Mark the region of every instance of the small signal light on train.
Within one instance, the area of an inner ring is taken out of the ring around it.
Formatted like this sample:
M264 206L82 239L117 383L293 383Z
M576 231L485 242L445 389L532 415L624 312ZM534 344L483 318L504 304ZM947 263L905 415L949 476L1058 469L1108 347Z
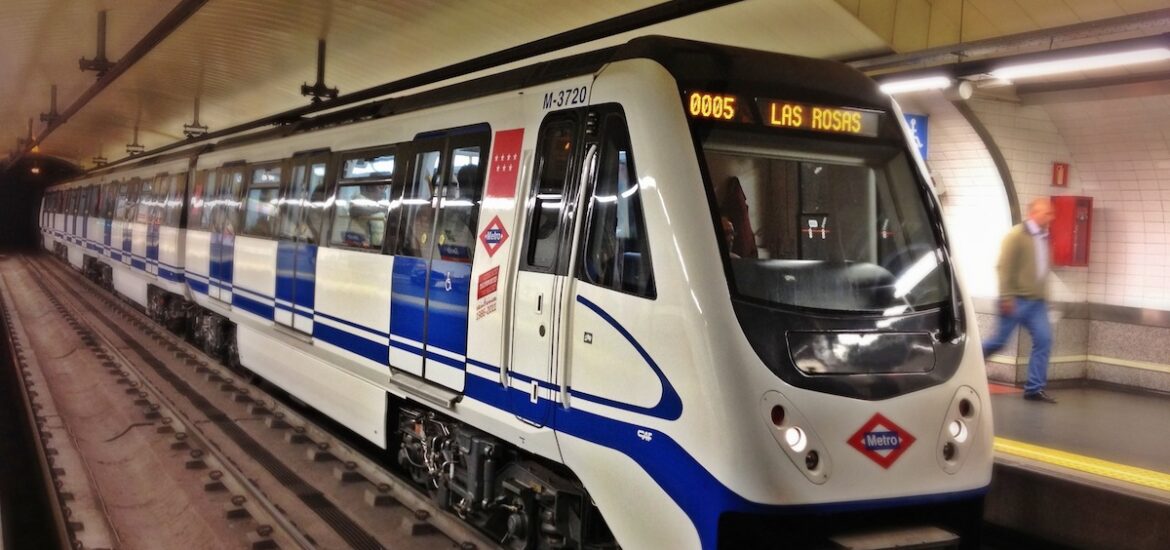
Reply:
M943 452L943 458L948 461L953 461L955 457L956 453L956 447L953 442L948 442L944 444L942 452Z
M813 471L817 469L819 465L819 453L815 450L810 450L805 456L805 465L808 470Z
M959 414L965 418L970 418L973 413L973 406L971 402L966 399L962 399L959 404Z
M771 419L774 425L778 427L782 426L785 420L786 414L784 407L777 405L771 409Z

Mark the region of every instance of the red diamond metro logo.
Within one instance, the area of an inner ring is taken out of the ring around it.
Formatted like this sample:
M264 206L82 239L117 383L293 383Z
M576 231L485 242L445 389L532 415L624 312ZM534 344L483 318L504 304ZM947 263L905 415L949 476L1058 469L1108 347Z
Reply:
M499 216L495 216L489 223L479 237L490 257L502 246L509 236L502 223Z
M886 470L917 440L912 435L879 413L875 413L872 418L847 440L850 445Z

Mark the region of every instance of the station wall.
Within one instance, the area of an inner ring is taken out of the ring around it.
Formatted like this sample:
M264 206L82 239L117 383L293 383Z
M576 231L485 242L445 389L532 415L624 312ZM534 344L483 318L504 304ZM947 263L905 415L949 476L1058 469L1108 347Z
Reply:
M939 94L898 98L905 111L930 115L928 166L937 181L959 268L975 300L981 333L987 334L994 325L995 265L1001 238L1012 224L1010 202L1013 198L1022 214L1033 197L1057 195L1083 195L1095 198L1090 267L1060 267L1053 270L1052 293L1055 341L1050 378L1098 380L1166 391L1170 386L1170 326L1170 140L1170 94L1109 98L1101 93L1056 95L1024 99L975 98L957 107ZM988 360L991 378L1011 382L1022 382L1031 343L1024 334ZM1052 162L1067 162L1071 166L1068 188L1052 187ZM1141 346L1118 345L1116 338L1121 334L1141 335ZM993 157L1001 158L1010 182L1004 181Z

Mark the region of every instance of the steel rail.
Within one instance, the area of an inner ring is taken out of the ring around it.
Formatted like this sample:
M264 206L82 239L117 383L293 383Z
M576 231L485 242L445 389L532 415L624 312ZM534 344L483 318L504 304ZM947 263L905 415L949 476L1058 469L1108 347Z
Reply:
M197 421L188 417L177 404L158 388L134 362L124 355L111 339L98 330L92 330L93 337L104 343L107 353L135 376L141 388L151 393L159 403L164 403L174 418L182 419L186 429L185 433L218 462L218 466L244 491L248 493L249 501L257 504L287 536L303 550L315 550L318 546L302 532L233 461L205 434ZM51 279L74 295L70 298L62 298L46 292L49 296L60 300L77 315L78 319L84 319L83 309L86 304L80 303L79 293L57 273L52 273L41 265L42 261L35 262L24 258L31 270L41 274L37 282L44 290L47 285L46 280Z

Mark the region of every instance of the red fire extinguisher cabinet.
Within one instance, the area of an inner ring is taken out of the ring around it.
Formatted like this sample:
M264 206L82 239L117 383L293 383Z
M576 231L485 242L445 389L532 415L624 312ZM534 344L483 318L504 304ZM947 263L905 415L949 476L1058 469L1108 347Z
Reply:
M1050 238L1053 266L1088 266L1091 236L1093 198L1080 196L1051 196L1055 217L1050 226Z

